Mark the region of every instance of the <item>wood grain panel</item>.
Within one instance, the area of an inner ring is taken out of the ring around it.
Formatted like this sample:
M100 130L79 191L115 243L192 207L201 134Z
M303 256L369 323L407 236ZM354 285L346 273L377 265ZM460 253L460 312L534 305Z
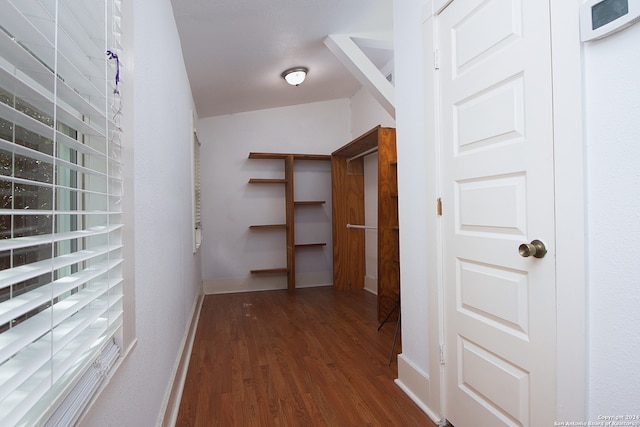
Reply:
M347 229L346 224L364 224L364 183L363 162L361 158L350 162L346 162L346 157L340 156L332 156L332 210L333 232L333 259L334 287L341 290L350 289L359 289L364 287L365 265L364 242L364 230L356 229Z
M322 205L326 203L325 201L295 201L294 204L297 205L303 206L308 205L306 206L317 205Z
M251 159L286 159L292 157L296 160L330 160L330 155L322 154L307 154L285 153L276 153L254 152L250 152L248 157Z
M287 285L289 292L294 293L296 288L295 279L296 275L295 268L295 231L294 208L294 181L293 177L294 171L294 155L288 155L285 159L285 178L287 182L285 185L285 194L286 230L286 248L287 265L288 269L287 274Z
M377 148L378 154L378 319L382 320L391 312L399 300L400 286L398 202L397 167L395 129L377 126L339 149L332 153L333 238L334 250L334 286L338 289L351 289L363 287L366 271L364 229L347 229L345 224L364 225L364 162L362 157L349 161L353 157ZM395 312L390 320L398 319Z
M380 128L378 132L378 319L382 320L392 311L399 298L400 286L399 241L397 165L395 129L390 128ZM388 319L393 320L397 319L397 311Z
M356 138L344 146L332 153L332 156L336 156L351 157L357 155L374 148L378 145L378 130L382 128L378 126Z

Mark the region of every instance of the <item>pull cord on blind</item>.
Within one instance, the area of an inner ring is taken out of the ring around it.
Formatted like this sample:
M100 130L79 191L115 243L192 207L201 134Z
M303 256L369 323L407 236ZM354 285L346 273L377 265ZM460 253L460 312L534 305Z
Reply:
M71 396L99 357L107 352L112 364L122 324L122 260L120 199L122 191L119 127L117 121L119 96L115 82L116 64L107 58L106 51L120 52L120 0L0 0L0 426L42 424L67 397Z

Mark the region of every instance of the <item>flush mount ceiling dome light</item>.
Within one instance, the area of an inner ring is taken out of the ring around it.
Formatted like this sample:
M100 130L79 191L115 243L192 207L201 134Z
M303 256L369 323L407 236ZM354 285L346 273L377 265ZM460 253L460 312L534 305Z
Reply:
M308 72L308 68L304 67L296 67L285 70L281 75L287 83L291 85L296 86L300 85L305 79Z

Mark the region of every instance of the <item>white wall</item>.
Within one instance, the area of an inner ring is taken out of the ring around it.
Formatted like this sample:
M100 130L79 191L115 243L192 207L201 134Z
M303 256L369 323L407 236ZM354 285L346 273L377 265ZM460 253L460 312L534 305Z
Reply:
M378 125L385 127L395 127L395 120L375 99L365 88L360 88L351 98L351 128L354 139Z
M364 166L364 225L377 227L378 221L378 156L377 152L365 156L363 160ZM365 229L365 271L364 288L371 293L377 294L378 287L377 285L378 273L377 268L378 252L377 243L378 241L377 236L378 234L377 229Z
M202 266L205 293L232 292L286 288L286 275L250 275L250 269L286 266L286 247L283 230L249 230L248 226L256 224L284 223L284 186L264 184L248 184L249 178L267 178L284 177L284 161L247 159L248 153L256 152L328 154L351 140L351 120L349 99L336 100L200 119L198 126L198 134L201 142L202 174L202 219L203 223ZM315 263L296 260L297 286L332 285L332 270L330 164L317 165L317 179L306 179L306 186L300 179L293 187L301 200L319 199L328 201L322 208L327 221L324 225L327 245L324 249L302 249L297 251L300 257L315 257ZM295 209L298 218L307 211L318 207L300 207ZM297 238L303 227L298 226L296 232ZM305 170L310 167L300 164Z
M351 99L352 121L351 125L353 138L356 138L378 125L385 127L395 127L395 119L362 87ZM378 212L378 187L377 183L378 167L378 157L376 152L364 157L364 172L365 178L364 183L365 225L377 226ZM377 230L367 229L365 233L365 278L364 285L365 289L373 293L377 293Z
M88 426L155 426L163 412L163 404L201 284L199 257L192 254L191 219L191 159L192 101L170 0L140 0L123 3L123 23L132 33L125 33L125 45L122 93L124 99L125 161L133 174L125 184L125 195L129 201L126 210L129 220L127 241L135 241L134 259L127 259L128 269L134 268L134 279L125 282L128 307L135 305L135 313L126 313L125 324L128 338L135 335L137 342L81 425Z
M246 184L249 178L282 176L282 161L258 160L247 160L249 151L328 154L377 125L395 127L395 121L365 89L361 89L349 99L345 99L200 119L198 127L199 137L202 143L203 221L204 235L202 248L204 293L236 292L248 290L279 289L286 287L285 275L261 276L248 274L252 268L266 268L285 264L284 240L282 231L269 232L248 230L248 225L283 222L284 188ZM316 251L299 250L296 260L297 286L332 285L332 261L331 230L322 231L321 221L314 228L321 234L326 234L327 247L319 260ZM367 224L377 224L377 155L365 157L365 210ZM367 273L370 290L374 292L377 275L377 243L375 231L368 231L366 245ZM301 176L301 171L309 168L304 161L297 170L295 190L297 199L308 199L314 180ZM324 210L330 228L331 206L330 187L320 185L314 191L320 199L327 200ZM314 214L310 209L296 208L297 222L308 223ZM330 183L330 176L319 171L314 184ZM297 239L306 240L303 226L296 226Z
M411 373L422 377L419 381L422 388L429 375L429 360L428 312L426 256L428 236L434 231L427 229L425 219L428 206L435 210L435 200L427 200L425 196L427 185L427 170L425 166L428 154L426 148L424 122L425 118L424 95L424 76L422 37L422 19L425 0L403 0L394 2L395 84L397 137L400 239L402 318L402 333L403 341L401 361L412 367ZM403 378L409 384L410 378Z
M638 50L640 39L640 25L636 24L622 32L584 46L585 114L587 153L588 242L589 312L589 376L588 411L590 420L597 420L597 415L640 414L640 294L640 278L638 271L640 224L640 58Z

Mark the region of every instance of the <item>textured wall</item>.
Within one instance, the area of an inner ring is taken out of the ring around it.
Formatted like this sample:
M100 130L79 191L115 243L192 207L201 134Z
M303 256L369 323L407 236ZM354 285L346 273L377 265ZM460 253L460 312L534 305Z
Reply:
M429 370L428 337L427 327L428 323L426 267L427 239L429 231L426 226L425 215L427 208L433 206L434 200L427 201L424 192L427 185L427 174L431 172L425 166L426 158L432 154L427 152L424 124L425 119L424 94L424 73L422 39L422 10L427 1L424 0L394 1L395 75L399 201L402 313L403 356L419 369L428 374Z
M249 290L276 289L286 287L286 275L250 275L250 269L281 267L286 265L284 230L249 230L248 225L284 223L284 186L269 184L248 184L249 178L282 178L284 174L284 162L280 160L256 160L247 158L250 152L328 154L351 139L349 99L336 100L206 118L199 120L198 132L202 147L202 213L203 217L202 270L205 293L234 292ZM325 162L326 173L317 172L316 180L296 176L294 188L299 200L326 200L326 204L321 207L296 207L296 219L303 219L302 215L321 209L326 212L325 231L327 246L323 249L304 249L297 251L296 274L310 273L309 282L319 281L325 284L332 284L331 203L331 189L330 162ZM306 256L317 259L315 267L303 261ZM311 169L301 162L298 171ZM304 280L298 278L296 286L305 286ZM297 238L304 229L301 224L296 231Z
M135 291L135 331L131 330L132 322L124 324L130 334L134 334L138 341L82 424L88 426L154 426L163 412L163 404L180 348L201 283L198 256L192 253L191 204L192 100L171 5L169 0L141 0L124 6L123 21L128 28L133 27L133 38L125 37L125 66L122 91L126 100L123 112L125 116L126 164L133 166L126 172L134 177L126 183L125 196L134 200L126 213L131 222L127 229L135 235L135 260L127 259L129 268L134 267L135 281L126 281L128 301Z
M585 86L585 118L587 146L588 249L589 305L589 418L594 421L600 415L640 414L640 279L637 268L640 257L640 167L640 56L638 52L640 25L636 25L602 40L586 44L584 52Z

